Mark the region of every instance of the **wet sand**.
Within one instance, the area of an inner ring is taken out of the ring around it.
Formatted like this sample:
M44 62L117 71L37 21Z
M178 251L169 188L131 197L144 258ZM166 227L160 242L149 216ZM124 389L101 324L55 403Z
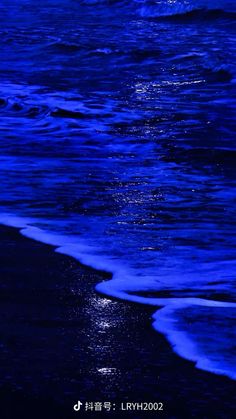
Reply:
M145 418L153 415L151 411L134 412L120 411L120 404L128 402L162 402L165 410L154 413L155 417L180 418L233 418L235 411L235 382L227 378L197 370L192 363L184 360L175 355L163 336L154 331L151 325L151 316L155 309L125 302L110 299L97 294L94 289L94 285L102 280L108 279L109 275L83 266L73 259L56 253L53 247L22 237L16 229L0 226L1 246L0 340L1 352L0 395L1 410L0 419L42 418L61 419L92 416L90 411L73 412L73 406L78 399L84 402L112 402L117 410L97 412L91 412L96 417L121 417Z

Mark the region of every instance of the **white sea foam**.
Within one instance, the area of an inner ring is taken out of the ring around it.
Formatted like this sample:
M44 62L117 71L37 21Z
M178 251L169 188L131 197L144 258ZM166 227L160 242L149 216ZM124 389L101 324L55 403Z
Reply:
M156 330L166 335L168 340L172 346L174 351L182 357L196 363L196 367L217 374L224 375L236 380L235 361L235 350L234 350L236 330L235 313L235 304L224 305L212 305L210 301L204 301L200 308L198 302L192 305L180 300L171 305L169 304L162 309L158 311L153 315L154 321L153 325ZM224 310L220 309L224 307Z
M141 6L139 10L141 17L169 17L175 15L180 15L191 12L195 10L206 10L221 9L227 11L235 11L235 5L232 0L190 0L176 0L168 1L162 0L154 2L149 0L145 0L141 1L137 1Z

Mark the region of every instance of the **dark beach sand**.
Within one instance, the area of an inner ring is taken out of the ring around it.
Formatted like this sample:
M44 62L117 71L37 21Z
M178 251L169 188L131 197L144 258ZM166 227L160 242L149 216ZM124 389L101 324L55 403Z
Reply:
M150 317L155 309L105 298L94 291L94 285L101 280L106 280L106 275L81 265L72 258L55 253L52 247L22 237L16 229L0 227L1 247L0 341L1 351L0 395L1 419L74 418L92 416L87 412L73 412L73 405L78 399L82 401L110 401L116 404L116 412L92 412L93 417L124 417L143 418L152 416L151 412L133 412L129 415L118 411L120 402L158 401L164 403L164 412L156 412L154 417L181 418L233 418L235 413L235 381L195 369L193 364L182 359L175 355L163 336L152 330Z

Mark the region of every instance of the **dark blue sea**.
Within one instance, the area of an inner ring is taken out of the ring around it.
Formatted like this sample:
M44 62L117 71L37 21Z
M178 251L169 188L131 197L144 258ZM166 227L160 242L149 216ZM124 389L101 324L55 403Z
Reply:
M40 0L2 0L0 7L0 137L1 141L0 172L1 193L0 222L21 228L24 235L57 247L57 251L74 257L85 264L114 274L111 280L97 284L96 289L106 295L153 306L153 327L166 336L173 348L180 356L196 362L196 367L235 379L236 237L236 157L235 134L236 99L236 2L226 0Z

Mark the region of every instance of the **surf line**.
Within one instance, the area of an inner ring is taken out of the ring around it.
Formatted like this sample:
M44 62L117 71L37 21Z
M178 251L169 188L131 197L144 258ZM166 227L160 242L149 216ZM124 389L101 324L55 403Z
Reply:
M181 357L194 362L196 367L219 375L224 375L232 379L236 380L236 372L213 366L210 360L199 352L194 342L189 337L187 332L178 330L174 318L174 314L177 310L184 309L188 309L194 306L217 308L229 308L236 309L236 303L230 302L218 301L195 297L161 298L150 298L129 294L130 289L126 286L129 284L129 277L126 278L125 271L120 268L115 269L107 260L101 260L101 258L89 252L92 248L83 244L79 244L77 237L62 235L45 231L31 224L37 224L42 220L36 219L19 217L6 214L0 215L0 224L19 229L20 234L26 237L42 243L50 245L55 247L54 251L72 257L85 266L91 267L96 270L113 274L112 278L97 284L95 288L98 292L104 295L144 305L150 305L159 309L153 315L153 328L160 333L164 334L175 352Z

